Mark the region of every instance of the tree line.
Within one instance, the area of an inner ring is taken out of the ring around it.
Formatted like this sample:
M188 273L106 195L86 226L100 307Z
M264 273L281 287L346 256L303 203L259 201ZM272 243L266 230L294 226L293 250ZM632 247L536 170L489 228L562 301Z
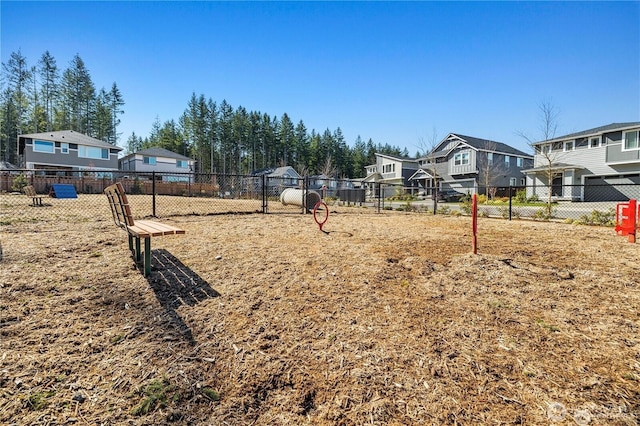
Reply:
M256 170L286 165L292 166L302 175L323 174L333 177L359 178L365 176L365 166L375 163L375 153L408 157L408 150L356 137L352 147L347 144L340 128L318 132L313 128L310 132L301 119L295 124L287 113L278 116L256 111L249 111L242 106L234 107L225 100L218 102L193 92L183 113L177 120L171 119L161 123L157 117L148 136L143 137L132 133L123 144L127 154L151 147L161 147L197 160L197 172L236 174L249 174ZM42 55L36 66L31 66L19 50L12 53L7 62L2 64L2 83L0 95L0 156L2 160L15 163L17 159L16 145L17 135L60 130L74 130L117 146L121 135L117 131L125 103L115 81L109 90L103 88L97 91L83 60L76 53L67 68L60 72L55 59L48 51Z
M60 70L55 59L48 50L41 56L36 65L30 65L25 56L19 52L12 52L7 62L2 64L2 76L0 90L0 155L3 161L17 162L17 135L62 130L73 130L116 145L118 138L117 127L120 122L119 117L123 112L124 99L115 81L109 90L102 88L98 91L85 64L78 54L74 56L66 69Z

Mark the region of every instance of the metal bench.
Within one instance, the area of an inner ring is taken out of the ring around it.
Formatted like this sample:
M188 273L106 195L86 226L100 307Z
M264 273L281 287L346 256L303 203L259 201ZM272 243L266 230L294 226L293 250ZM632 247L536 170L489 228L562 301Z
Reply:
M143 274L146 278L151 272L151 238L166 235L185 234L185 230L169 225L154 221L146 220L142 220L134 221L128 201L122 184L118 182L105 188L104 192L109 200L109 203L115 224L127 232L128 236L129 247L137 264L143 263ZM141 252L141 239L144 239L144 259Z
M28 196L32 198L32 205L35 206L43 206L42 201L43 195L41 195L37 194L33 186L32 185L28 185L23 188L24 193Z

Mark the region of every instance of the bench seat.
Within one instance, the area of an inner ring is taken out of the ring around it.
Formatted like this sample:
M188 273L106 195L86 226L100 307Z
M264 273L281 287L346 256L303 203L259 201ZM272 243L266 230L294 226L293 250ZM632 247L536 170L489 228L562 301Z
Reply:
M174 226L151 220L140 220L134 221L130 206L122 185L118 182L104 189L104 191L108 198L114 220L117 225L128 233L129 247L137 264L143 263L143 276L150 276L151 268L151 238L168 235L186 234L185 230ZM141 240L144 240L144 250L141 249Z
M32 198L32 205L35 206L43 206L42 201L43 195L41 195L37 194L33 186L32 185L28 185L23 188L24 194Z

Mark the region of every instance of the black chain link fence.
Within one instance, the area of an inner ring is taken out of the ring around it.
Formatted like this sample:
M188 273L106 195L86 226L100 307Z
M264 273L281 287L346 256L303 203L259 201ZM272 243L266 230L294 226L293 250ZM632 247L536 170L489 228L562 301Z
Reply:
M24 222L36 222L110 219L110 213L103 189L117 181L122 183L129 197L135 217L164 217L184 215L245 214L292 214L309 213L318 201L322 200L330 206L358 207L352 211L361 212L362 206L378 213L392 210L421 213L455 215L470 215L471 206L469 193L442 193L428 189L377 183L363 183L361 187L355 187L352 181L313 177L299 178L220 174L116 172L88 171L71 173L54 170L14 170L0 173L0 226ZM479 217L561 221L571 223L611 226L615 224L615 210L618 203L640 198L640 184L595 184L555 187L532 187L494 188L488 191L479 190ZM77 195L76 199L57 198L52 188L60 184L72 186ZM43 199L42 206L34 205L32 198L24 194L23 188L30 184Z

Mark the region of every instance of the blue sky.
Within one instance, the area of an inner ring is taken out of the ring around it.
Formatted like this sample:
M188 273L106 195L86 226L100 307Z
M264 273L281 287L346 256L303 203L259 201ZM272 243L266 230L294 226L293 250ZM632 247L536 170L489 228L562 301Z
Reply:
M453 132L507 143L530 153L528 145L517 133L523 132L536 139L540 132L539 103L549 101L560 110L558 136L614 122L640 121L640 2L228 2L194 1L44 2L3 0L0 4L0 45L3 64L18 49L33 66L48 49L63 71L76 53L83 59L97 89L110 87L115 81L126 101L119 129L121 146L132 132L146 137L154 121L178 120L193 93L278 117L286 112L295 123L302 119L309 131L341 128L349 146L358 137L405 148L412 154L432 141L434 130L440 139Z

